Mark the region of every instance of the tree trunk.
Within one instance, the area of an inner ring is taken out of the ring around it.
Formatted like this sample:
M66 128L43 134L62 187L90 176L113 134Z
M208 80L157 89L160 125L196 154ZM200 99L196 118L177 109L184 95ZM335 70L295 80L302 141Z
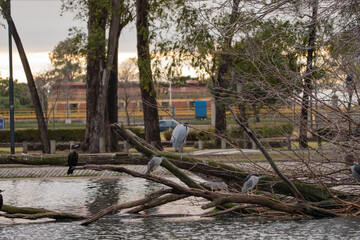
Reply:
M111 70L109 82L108 93L107 106L108 104L108 121L106 125L107 135L110 137L107 137L108 141L107 142L108 147L111 152L114 152L119 150L118 144L118 139L116 134L112 132L109 126L114 123L118 123L118 45L116 48L114 60ZM120 35L120 30L119 33Z
M312 14L312 18L310 26L310 30L308 42L307 61L303 90L302 105L301 109L299 137L300 148L308 148L307 128L307 124L309 105L309 98L311 94L311 86L313 75L312 77L313 71L313 55L315 47L317 20L318 4L317 0L313 0L312 4L313 10Z
M30 66L27 59L25 51L22 44L21 40L14 23L10 16L6 16L12 28L12 35L17 47L20 56L27 80L30 92L33 105L36 113L37 121L40 133L40 138L42 145L42 153L50 153L50 141L48 133L46 121L45 121L43 112L36 87L31 70ZM1 4L3 12L8 12L3 7Z
M226 133L226 115L225 106L223 103L223 99L218 95L221 95L216 93L214 94L215 98L215 128L216 134L225 135ZM221 144L221 138L216 138L216 146L220 146Z
M234 24L237 20L238 12L238 7L241 0L233 0L232 8L232 12L230 16L230 22L228 26L224 32L225 37L224 46L220 58L221 59L219 65L217 77L214 85L215 109L216 113L215 118L215 133L222 135L226 135L226 106L224 103L224 98L220 95L224 90L228 88L227 83L226 76L228 73L232 64L232 60L230 52L231 46L232 41L234 33ZM221 138L216 138L216 145L220 146L221 142Z
M87 67L86 86L87 84L86 101L86 129L84 142L82 146L83 151L95 153L99 152L99 138L101 134L102 127L101 123L97 122L97 114L102 114L104 112L98 113L98 97L100 93L100 84L102 71L104 67L105 57L105 33L107 14L107 8L102 6L98 0L89 0L88 4L89 6L88 35L88 44Z
M136 0L136 16L137 42L138 62L142 103L144 118L145 131L145 135L146 141L150 143L154 141L158 149L162 149L160 135L159 120L156 97L156 93L154 85L151 67L151 59L149 47L149 24L148 19L150 7L148 0Z
M114 62L118 62L114 59L117 57L118 41L120 34L120 17L119 13L120 7L120 0L112 0L112 13L109 33L106 63L105 69L102 72L102 76L100 85L100 89L98 99L97 109L96 122L99 128L100 136L104 137L107 141L107 150L109 150L110 140L110 128L107 124L109 120L109 113L108 99L109 85L110 77L113 71ZM115 108L117 108L117 97L115 100ZM115 117L117 118L117 114ZM117 142L113 143L116 144ZM114 90L117 91L117 89Z
M111 23L114 29L112 34L109 33L109 44L108 49L115 47L114 52L114 56L112 62L113 63L109 63L110 69L110 74L108 86L107 99L107 114L108 118L105 124L105 134L107 149L112 152L119 151L118 140L117 135L110 130L110 125L118 122L118 52L119 40L122 29L133 19L132 13L127 12L126 7L123 0L112 0L113 4L112 10L113 10L112 16ZM110 44L116 45L111 47ZM126 10L119 11L124 8Z

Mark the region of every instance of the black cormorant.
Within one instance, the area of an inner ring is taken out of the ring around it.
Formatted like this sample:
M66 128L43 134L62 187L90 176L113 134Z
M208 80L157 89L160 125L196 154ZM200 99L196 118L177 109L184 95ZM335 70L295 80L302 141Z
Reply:
M68 155L68 164L69 168L67 172L67 174L72 174L75 169L78 162L78 154L76 150L75 149L71 151L70 152Z
M3 198L1 194L2 191L3 193L3 190L0 190L0 211L2 209L3 203Z

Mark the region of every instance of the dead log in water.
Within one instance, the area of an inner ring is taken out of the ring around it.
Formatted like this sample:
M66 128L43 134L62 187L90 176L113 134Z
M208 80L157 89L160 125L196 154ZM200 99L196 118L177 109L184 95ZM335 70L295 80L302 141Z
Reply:
M87 165L82 168L101 171L104 170L120 172L128 174L134 177L138 177L162 184L171 188L171 193L179 195L179 199L189 196L201 197L210 201L210 203L203 206L203 209L219 206L225 203L247 203L260 205L275 210L292 214L303 214L317 218L330 217L336 217L338 215L330 211L309 205L303 202L293 202L287 203L276 200L266 196L245 194L241 193L222 193L201 189L182 186L168 179L141 173L130 170L124 167L110 166ZM107 214L115 213L117 211L121 209L133 207L137 205L144 205L144 202L148 203L149 197L144 197L146 198L124 204L110 206L84 221L82 224L87 225ZM152 194L157 194L157 191ZM162 203L168 203L166 201Z
M227 164L209 160L205 161L194 158L188 155L181 155L163 151L159 152L153 148L148 148L147 145L142 144L140 138L120 124L114 124L111 126L113 131L137 149L142 155L149 157L156 154L161 155L167 159L173 164L179 168L199 174L203 174L212 177L222 178L227 184L239 190L241 188L243 181L249 173L244 170L231 166ZM317 185L298 181L292 181L292 183L305 199L305 200L313 202L325 201L331 199L334 194L341 199L347 199L353 197L339 191L333 191ZM289 186L279 177L264 176L258 186L258 188L264 191L276 193L291 196L293 196L293 192Z
M57 212L41 208L23 207L19 207L7 205L4 204L1 209L1 211L5 212L7 214L2 214L0 215L9 218L18 218L29 219L33 220L43 218L51 218L57 220L69 221L70 220L81 220L85 218L85 217L80 215L62 212Z

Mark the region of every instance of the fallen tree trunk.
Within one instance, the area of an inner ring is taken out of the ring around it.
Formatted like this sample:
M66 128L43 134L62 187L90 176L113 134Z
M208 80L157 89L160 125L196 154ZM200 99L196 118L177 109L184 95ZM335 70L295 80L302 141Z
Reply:
M57 220L81 220L86 218L83 216L69 213L59 212L52 211L40 208L20 207L13 206L7 205L4 204L0 210L7 213L1 215L8 218L20 218L29 219L33 220L43 218L51 218Z
M82 168L96 170L105 170L126 173L134 177L139 177L165 185L172 188L172 192L181 195L200 197L207 199L212 202L202 207L205 209L218 206L227 203L245 203L256 204L280 211L292 214L303 214L318 218L327 217L334 217L338 215L329 211L306 204L302 202L298 203L286 203L275 200L265 196L234 193L226 193L214 192L206 190L193 188L187 188L167 179L147 174L143 174L123 167L111 166L86 165ZM98 219L98 216L102 217L104 213L109 214L111 209L116 208L113 206L108 208L108 210L103 210L102 213L95 214L95 215L89 219Z
M68 153L61 153L57 154L38 154L0 155L0 164L13 164L36 165L64 166L68 165L67 161ZM109 154L105 153L101 154L92 154L83 153L79 154L78 165L91 164L123 164L146 165L149 158L142 156L135 156L123 153L116 153Z
M227 164L217 162L209 160L207 161L199 160L186 155L180 155L173 153L161 151L162 152L157 151L153 148L151 149L139 142L138 137L129 130L118 124L112 124L113 131L121 136L125 140L136 148L141 153L146 156L149 156L158 154L166 158L177 167L193 172L221 178L228 184L239 190L242 185L243 181L249 173L245 171ZM327 189L323 187L308 183L293 181L291 182L307 201L317 202L318 201L324 201L332 198ZM258 186L258 188L264 191L273 192L286 195L293 196L293 192L289 185L284 182L278 177L273 177L267 176L262 178ZM332 191L333 195L337 195L340 199L352 198L347 194L338 191Z
M253 132L247 127L244 121L244 120L239 117L236 116L234 112L230 106L227 106L236 122L240 125L246 134L248 135L261 151L269 163L272 168L275 172L284 182L292 192L297 200L298 201L305 201L305 199L303 196L294 184L281 172L271 157L264 147L260 142Z
M165 194L172 193L171 189L167 189L163 190L160 190L152 193L148 195L144 198L134 201L110 206L102 210L96 214L88 218L83 222L82 221L81 225L88 225L93 222L106 215L110 214L114 214L119 211L123 209L135 207L136 206L145 204Z

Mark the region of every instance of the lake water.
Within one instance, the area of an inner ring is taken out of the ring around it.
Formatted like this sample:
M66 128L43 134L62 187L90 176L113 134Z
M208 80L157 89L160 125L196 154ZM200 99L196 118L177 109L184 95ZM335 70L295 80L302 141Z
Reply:
M133 239L278 239L360 239L360 218L344 218L312 220L264 220L225 216L220 218L201 218L196 215L202 213L200 206L205 202L200 199L191 199L169 204L163 207L151 210L147 213L152 215L169 213L174 214L184 213L192 216L161 218L157 217L132 219L119 216L112 216L106 217L88 226L81 226L79 222L54 222L31 224L11 224L2 218L0 220L0 239ZM160 185L145 180L127 177L119 178L71 178L35 179L18 179L0 180L0 189L6 190L3 194L5 204L20 206L39 207L57 211L61 211L87 215L94 213L107 206L117 203L125 202L139 198L152 191L159 189Z

